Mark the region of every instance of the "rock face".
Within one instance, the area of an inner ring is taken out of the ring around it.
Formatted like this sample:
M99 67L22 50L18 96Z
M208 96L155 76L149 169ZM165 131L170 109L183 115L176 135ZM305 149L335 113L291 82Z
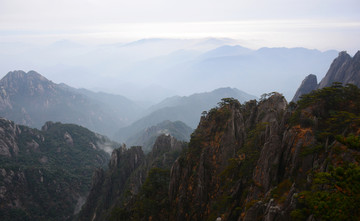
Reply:
M221 207L226 205L217 205L220 198L230 190L232 197L239 197L246 191L245 186L251 179L253 166L255 169L257 157L262 156L261 147L266 141L267 152L262 155L268 157L260 167L256 167L261 171L268 172L269 163L271 165L278 159L277 153L273 151L281 139L279 135L284 126L280 119L283 117L287 103L282 95L275 93L269 99L262 101L258 106L254 100L246 104L246 107L242 108L239 103L233 102L225 105L218 110L210 111L208 115L202 119L189 144L189 150L186 156L177 160L172 168L170 182L170 200L176 212L173 219L178 220L198 220L215 219L222 214L210 210L214 206ZM227 181L221 176L225 173L231 172L227 170L230 158L234 160L235 166L241 165L241 161L246 161L247 168L242 171L241 177L232 185L230 189L222 189L222 184ZM259 178L259 181L268 186L272 179L274 178L271 173L266 173L267 179L263 180Z
M79 215L78 220L108 220L118 213L118 210L127 212L119 214L119 219L128 220L134 216L129 215L136 206L140 196L144 197L141 192L143 184L147 182L149 174L155 174L151 172L153 168L161 169L161 173L169 177L169 170L171 166L184 147L184 143L178 141L173 137L169 135L160 135L156 140L151 152L145 156L140 146L134 146L128 149L124 145L120 148L113 151L109 164L108 171L98 170L93 175L92 187L87 201Z
M307 94L316 89L317 89L318 83L317 84L317 79L316 75L310 74L303 80L300 86L296 92L292 100L294 102L298 101L299 100L301 95Z
M11 121L1 118L0 123L0 216L2 220L70 220L77 211L76 206L81 207L84 199L90 189L92 172L96 168L105 166L110 156L102 150L103 145L112 146L114 149L116 144L109 141L105 138L79 126L48 122L44 126L42 131L18 125Z
M330 116L334 119L339 115L332 115L332 111L339 111L355 113L360 105L352 91L360 96L360 90L349 87L338 89L333 88L319 92L316 98L308 97L306 101L300 104L295 111L290 111L284 98L278 94L274 94L269 98L258 103L252 101L242 106L235 102L230 102L217 109L210 111L208 115L203 117L192 137L186 154L177 159L171 170L169 194L172 209L171 220L215 220L218 216L225 220L302 220L311 219L316 214L317 219L327 216L328 209L321 212L316 212L317 204L306 204L315 198L321 202L317 195L304 191L319 185L313 180L320 176L329 171L329 167L346 167L346 162L358 162L359 151L356 147L344 146L343 139L340 143L335 137L350 135L360 128L360 124L352 125L348 123L337 125L333 119L330 125L327 120ZM319 189L322 194L332 193L335 184ZM337 101L336 107L330 104L340 96L346 99ZM326 206L336 208L334 200ZM309 207L308 213L298 208ZM326 131L321 138L317 134ZM358 211L358 206L352 211ZM346 115L351 118L352 114ZM307 201L301 200L305 197Z
M145 157L140 147L133 147L127 150L125 146L122 147L113 151L109 165L109 169L106 173L102 170L96 171L93 176L92 187L86 203L80 213L80 220L105 220L107 216L107 212L113 208L119 200L121 202L126 198L124 189L131 188L127 182L130 180L130 176L144 163Z
M340 52L338 57L334 60L329 69L326 75L320 82L318 86L318 88L330 87L333 82L339 82L344 84L342 85L349 84L353 84L359 86L360 86L360 51L357 52L353 58L344 51Z
M88 91L75 89L63 84L56 84L34 71L30 71L26 73L22 71L14 71L9 73L0 80L0 115L8 119L12 120L16 123L33 127L39 128L47 121L59 121L65 123L73 123L84 126L102 134L112 135L114 131L121 127L126 125L126 119L132 118L132 113L138 112L131 102L120 96L93 93Z
M109 168L109 172L102 172L95 176L93 191L97 197L118 196L110 201L96 200L87 211L91 214L86 217L81 216L82 220L216 220L261 220L265 221L290 220L326 220L330 217L339 220L356 220L359 215L360 190L356 187L360 186L360 121L358 116L360 108L360 89L352 85L345 86L336 85L314 91L311 95L303 97L298 103L289 105L281 94L272 93L262 98L260 102L253 100L241 105L238 101L232 98L222 99L218 106L202 116L198 127L192 135L187 148L177 155L171 153L171 150L180 150L182 146L169 136L160 136L151 151L137 168L131 166L130 173L124 173L122 167L117 167L120 158L114 153ZM139 152L136 148L127 149L123 148L114 152L132 156L122 160L133 162L136 155L129 152ZM123 183L114 181L115 174L122 174L120 180L126 179L127 186L119 190L117 185ZM97 211L103 205L110 202L110 207ZM160 168L171 168L170 172ZM125 198L124 191L128 193Z
M348 54L344 51L339 53L338 57L334 60L325 76L315 88L314 86L315 82L317 84L316 80L313 75L307 76L302 83L296 93L292 101L295 102L299 100L300 96L308 93L315 89L320 89L325 87L329 87L335 82L343 83L341 85L353 84L359 87L360 85L360 50L355 54L353 58Z
M269 98L258 103L250 102L244 105L240 105L235 102L226 103L221 107L212 111L202 119L197 129L192 136L187 153L178 158L171 170L169 193L171 205L173 212L170 216L170 220L215 220L217 216L225 220L301 220L324 219L332 210L336 211L329 217L339 217L344 209L336 210L340 204L334 203L341 198L343 185L360 185L360 179L353 184L345 183L336 190L339 181L333 179L348 179L349 174L341 178L334 178L334 171L346 170L350 167L360 168L359 166L349 166L348 164L358 163L360 154L358 144L352 146L346 140L359 135L360 124L353 121L353 114L358 113L360 102L357 98L360 94L360 90L352 86L343 87L335 86L331 88L325 88L301 100L295 110L288 109L287 104L283 97L278 94L274 94ZM359 205L348 208L348 218L357 217ZM329 194L334 194L332 199L326 202L320 197ZM316 211L324 202L327 208L321 211ZM350 196L344 202L353 202ZM349 191L348 196L356 193Z
M162 134L170 135L180 141L184 141L188 142L190 140L190 136L193 131L193 129L188 126L180 121L173 122L169 121L164 121L154 126L149 127L134 135L126 140L126 144L130 146L142 146L144 152L146 153L150 152L158 136Z

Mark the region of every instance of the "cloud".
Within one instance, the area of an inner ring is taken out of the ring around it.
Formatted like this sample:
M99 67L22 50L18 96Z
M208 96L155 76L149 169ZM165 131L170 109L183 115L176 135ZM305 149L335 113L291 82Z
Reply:
M300 1L296 0L255 0L251 1L237 0L184 0L180 1L176 0L134 0L130 1L100 0L17 0L0 0L0 23L6 22L18 24L25 23L29 25L51 25L55 26L65 24L100 24L113 22L117 23L136 22L186 22L217 21L267 19L318 19L325 18L348 19L360 19L359 11L360 5L359 0L304 0Z
M112 42L117 41L156 37L180 38L223 37L237 38L252 43L247 45L255 47L260 46L257 42L263 41L262 45L273 46L300 46L316 47L319 42L319 48L330 48L332 43L334 48L347 47L351 44L355 47L360 46L354 41L359 38L360 6L360 0L271 0L255 0L251 1L239 0L181 0L135 0L129 1L104 0L0 0L0 42L22 40L46 42L67 39L82 41ZM334 42L327 41L329 35L334 36Z

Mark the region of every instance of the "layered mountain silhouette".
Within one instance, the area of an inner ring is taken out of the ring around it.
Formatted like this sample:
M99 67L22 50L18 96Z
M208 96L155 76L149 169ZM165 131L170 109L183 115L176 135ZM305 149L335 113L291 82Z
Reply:
M311 74L306 77L296 92L294 98L291 100L295 102L298 101L301 96L310 92L313 90L331 86L334 82L338 82L344 85L349 84L353 84L359 87L360 85L360 50L352 57L344 51L339 53L338 57L333 61L327 73L323 79L318 83L316 76Z
M131 101L119 95L113 95L102 93L96 93L89 91L76 89L63 84L56 84L34 71L30 71L26 73L23 71L14 71L9 73L0 80L0 114L1 116L14 121L19 124L40 128L46 121L58 121L66 123L74 123L88 128L102 134L110 135L119 128L128 124L138 116L141 108Z
M0 73L5 73L10 70L19 69L31 70L35 67L38 72L55 82L64 82L77 88L86 88L122 95L133 100L145 99L153 104L173 95L188 95L197 92L210 91L216 88L227 86L238 88L252 94L259 96L264 93L279 91L288 99L292 98L298 85L303 78L304 73L322 74L327 71L329 63L337 56L338 52L333 50L325 51L314 50L305 48L262 48L255 50L243 47L238 42L231 39L220 39L145 39L130 43L119 43L107 45L93 45L79 44L69 41L62 41L47 45L39 49L30 45L14 44L0 45Z
M158 104L151 107L148 111L149 114L143 117L132 124L117 131L113 138L115 140L123 142L146 128L156 125L166 120L175 121L181 121L192 128L195 128L199 122L200 117L203 111L209 110L211 108L216 106L218 102L220 102L222 98L232 97L238 99L241 103L252 99L256 99L256 97L234 88L220 88L210 92L200 93L182 97L178 96L168 98Z

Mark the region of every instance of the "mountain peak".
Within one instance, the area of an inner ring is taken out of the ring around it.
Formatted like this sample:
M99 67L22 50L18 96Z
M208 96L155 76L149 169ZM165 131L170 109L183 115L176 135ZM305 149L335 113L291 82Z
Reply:
M40 74L32 70L28 72L27 73L21 70L14 70L16 71L11 71L1 79L1 82L7 81L24 80L29 81L34 80L43 81L47 81L51 82L49 80Z
M342 51L340 52L339 53L338 58L351 58L351 56L346 52L348 51Z
M296 93L292 101L295 102L299 99L301 95L309 93L313 90L331 86L335 82L339 82L344 85L349 84L353 84L360 87L360 51L358 51L352 58L346 51L342 51L338 53L338 57L334 59L324 78L317 84L316 75L310 75L305 78Z
M358 52L354 55L353 60L358 61L360 61L360 50L358 51L356 51Z
M317 88L317 79L316 75L310 74L303 80L300 86L296 92L292 101L295 102L300 99L300 98L302 95L310 93L313 90Z
M47 94L52 92L56 89L57 85L43 76L38 73L34 71L25 72L21 70L16 70L9 73L0 80L0 86L6 88L8 94L17 94L20 96L29 96L42 95Z
M357 55L352 58L351 57L346 51L341 51L338 56L332 63L326 75L321 81L318 86L318 88L322 88L326 87L331 86L333 82L340 82L344 84L351 83L359 86L360 84L360 80L358 76L360 70L357 67L354 63L359 57L358 52Z

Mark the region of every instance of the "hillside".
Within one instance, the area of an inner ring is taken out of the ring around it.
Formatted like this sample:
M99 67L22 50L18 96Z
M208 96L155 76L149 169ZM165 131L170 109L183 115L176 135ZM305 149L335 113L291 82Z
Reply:
M143 151L146 153L150 152L158 136L162 134L170 135L180 141L184 141L188 142L190 140L190 136L193 131L193 129L187 126L187 125L180 121L170 122L172 121L164 121L156 125L145 129L144 129L138 133L127 139L125 143L129 146L142 146Z
M46 122L41 131L16 124L11 121L1 118L0 123L0 199L1 203L0 212L1 220L70 220L74 214L78 213L90 189L93 171L97 168L105 168L110 156L107 152L111 152L117 145L106 138L77 125Z
M146 128L149 128L158 124L166 120L175 121L181 121L192 128L195 128L199 122L200 117L203 111L205 111L217 105L221 98L228 97L232 97L238 99L241 103L252 99L256 99L256 97L248 94L235 88L220 88L209 92L199 93L188 96L181 97L179 96L171 97L164 100L158 104L153 106L147 110L148 114L135 122L129 126L119 129L113 137L114 140L123 142Z
M143 197L141 202L126 201L116 206L110 216L110 220L146 220L150 219L165 220L216 220L218 216L225 220L357 220L360 214L359 192L360 178L360 131L360 89L352 85L344 87L338 84L306 94L297 104L288 105L284 97L277 93L270 93L259 102L254 100L243 104L232 98L222 99L218 107L212 109L202 117L198 127L192 135L188 148L184 150L172 166L170 175L157 173L157 179L151 179L143 184L144 196L151 197L152 201L147 201ZM153 190L158 194L156 198L152 195L145 190ZM153 173L147 173L149 178ZM156 204L156 209L150 206ZM101 216L98 220L104 220Z
M0 115L17 123L33 127L39 128L47 121L59 121L65 123L72 123L81 125L102 134L112 135L115 130L128 124L136 117L142 109L126 98L120 96L75 89L63 84L56 84L37 73L33 71L26 73L22 71L9 72L9 73L0 80Z

